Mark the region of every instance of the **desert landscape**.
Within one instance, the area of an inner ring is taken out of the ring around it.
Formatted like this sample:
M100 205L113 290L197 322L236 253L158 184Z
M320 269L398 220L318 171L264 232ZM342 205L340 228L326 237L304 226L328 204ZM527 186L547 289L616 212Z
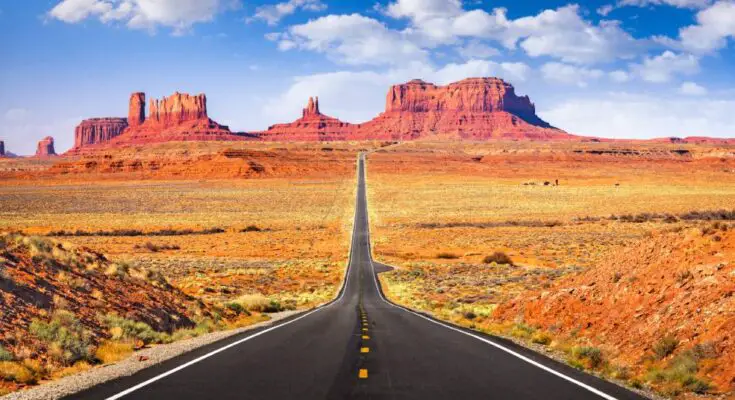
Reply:
M511 84L496 78L480 78L439 86L416 80L389 88L385 112L364 124L349 124L321 113L318 97L309 99L300 119L258 132L233 132L208 117L206 96L178 94L146 104L144 93L132 93L127 118L105 117L82 121L75 131L75 147L57 156L53 138L43 138L34 157L6 157L0 160L0 225L2 296L0 371L2 393L10 393L128 359L137 351L267 321L284 313L311 310L335 299L346 278L356 206L356 162L360 154L367 154L367 196L373 258L395 268L379 276L382 289L392 302L472 330L509 339L569 365L650 396L678 398L732 395L735 383L733 343L733 235L735 225L735 148L730 140L699 137L646 140L615 140L571 135L540 120L529 97L516 95Z

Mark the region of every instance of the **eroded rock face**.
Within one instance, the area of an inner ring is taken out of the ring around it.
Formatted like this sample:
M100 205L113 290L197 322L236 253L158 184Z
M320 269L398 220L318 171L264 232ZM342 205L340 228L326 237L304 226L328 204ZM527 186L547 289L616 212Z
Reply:
M93 118L82 121L75 130L75 140L74 149L85 147L98 144L106 143L123 133L128 126L128 121L123 118Z
M146 121L150 123L154 123L165 126L174 126L186 121L203 120L208 119L206 102L207 102L206 96L203 94L193 96L176 92L174 95L159 100L151 99L149 107L150 115Z
M145 106L146 98L145 93L139 92L131 94L129 105L129 111L128 115L127 124L132 127L138 126L144 123L146 119Z
M54 146L54 140L52 136L47 136L38 142L36 153L35 155L38 157L44 157L55 156L56 154Z
M310 97L306 107L302 111L302 118L291 123L277 124L270 127L264 132L256 133L262 140L285 141L325 141L350 140L356 129L356 125L343 122L335 118L322 114L319 109L319 99Z
M321 114L318 99L310 99L300 118L292 123L272 125L267 131L257 133L264 140L290 141L295 140L409 140L431 137L451 139L485 140L492 139L527 140L566 140L579 138L553 127L535 115L535 106L527 96L517 96L512 85L498 78L471 78L444 86L439 86L419 80L391 87L387 94L385 111L372 120L362 124L349 124Z
M407 140L431 136L476 140L501 139L521 140L528 139L539 140L562 139L572 139L576 137L555 128L535 115L535 106L527 96L517 96L512 85L498 78L470 78L444 86L439 86L419 80L414 80L404 84L391 87L386 98L386 111L376 118L359 127L380 135L380 139Z

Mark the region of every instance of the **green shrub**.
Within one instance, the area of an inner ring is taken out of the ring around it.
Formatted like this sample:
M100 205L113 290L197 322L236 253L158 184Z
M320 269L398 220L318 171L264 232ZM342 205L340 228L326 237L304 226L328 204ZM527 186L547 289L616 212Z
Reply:
M512 260L508 255L503 252L495 252L488 256L484 257L483 263L488 264L495 263L501 265L508 265L513 266L514 264Z
M532 337L531 339L533 343L540 344L545 346L551 343L552 339L552 337L548 334L544 332L536 332Z
M114 314L108 314L102 318L102 322L108 327L112 336L112 340L141 340L144 344L159 343L164 343L168 341L168 335L165 333L158 332L144 322L140 322L124 318Z
M55 312L50 322L37 320L33 320L30 326L30 333L37 337L49 346L49 352L54 359L66 365L70 365L80 360L91 360L92 344L91 335L71 312L61 310Z
M6 349L5 348L4 346L0 345L0 361L13 361L14 357L12 353Z
M675 337L671 335L667 335L654 344L653 349L654 353L658 359L662 359L668 356L673 353L679 344L679 340Z
M261 232L262 230L262 229L254 225L250 225L245 228L240 230L240 232L244 233L249 232Z
M582 362L586 361L589 367L594 369L602 365L604 360L603 354L599 348L588 346L582 347L574 347L572 350L572 354L573 358L577 360Z

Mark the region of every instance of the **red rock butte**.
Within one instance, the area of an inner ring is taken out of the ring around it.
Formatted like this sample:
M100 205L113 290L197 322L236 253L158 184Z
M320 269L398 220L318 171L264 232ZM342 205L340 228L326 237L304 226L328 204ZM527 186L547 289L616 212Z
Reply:
M37 157L44 158L49 157L57 155L56 154L54 146L54 141L53 137L47 136L38 142L37 149L35 155Z
M553 127L536 115L534 105L527 96L517 96L512 85L498 78L471 78L444 86L439 86L419 80L415 80L391 87L387 94L385 111L372 120L362 124L349 124L324 115L319 111L318 100L310 100L300 119L288 124L273 125L266 131L256 133L261 139L279 141L314 140L407 140L430 138L481 140L500 139L567 140L580 138Z
M0 157L4 157L5 155L5 148L4 141L0 141Z
M75 131L75 145L70 152L74 153L89 149L173 141L239 140L249 139L248 135L231 132L228 127L217 123L209 118L207 112L207 98L203 93L195 96L178 92L171 96L159 100L151 99L149 103L150 116L146 117L145 101L147 97L141 91L131 94L128 111L128 118L95 118L82 121Z

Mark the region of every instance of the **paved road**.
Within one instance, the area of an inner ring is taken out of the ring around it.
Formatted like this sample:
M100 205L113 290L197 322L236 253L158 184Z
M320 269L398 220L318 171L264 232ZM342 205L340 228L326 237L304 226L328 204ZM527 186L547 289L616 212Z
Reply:
M140 399L485 399L641 399L636 394L514 345L506 341L444 325L386 302L379 289L374 274L388 268L371 261L363 159L358 164L358 186L355 221L347 280L339 298L331 304L285 321L273 328L252 331L200 349L134 375L103 384L73 397L79 399L127 398Z

